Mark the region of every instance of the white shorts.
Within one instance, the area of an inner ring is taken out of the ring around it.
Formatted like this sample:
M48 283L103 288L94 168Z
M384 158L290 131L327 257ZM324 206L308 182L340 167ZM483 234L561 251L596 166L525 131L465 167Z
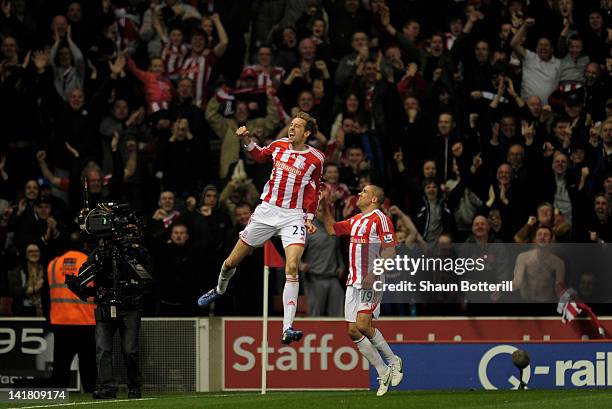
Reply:
M273 236L280 235L284 248L293 245L305 246L306 231L304 217L304 211L301 209L285 209L270 204L266 202L263 202L257 206L244 230L240 232L240 239L248 245L252 247L260 247Z
M359 289L352 286L347 286L345 297L345 321L350 322L356 322L357 314L360 312L372 314L373 319L377 319L380 313L380 300L383 293L370 290Z

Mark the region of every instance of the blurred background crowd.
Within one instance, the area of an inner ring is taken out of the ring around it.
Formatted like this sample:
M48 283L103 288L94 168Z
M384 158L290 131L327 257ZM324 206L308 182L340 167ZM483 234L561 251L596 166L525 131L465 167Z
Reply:
M145 306L145 315L260 315L263 249L256 249L239 268L227 294L214 310L194 310L196 297L216 283L218 268L248 221L272 166L257 164L241 149L235 130L245 124L261 146L286 135L290 118L300 109L317 118L320 131L307 142L325 152L325 194L337 220L357 214L356 195L368 182L381 185L388 195L383 209L392 216L400 243L529 243L540 225L549 229L555 242L612 242L612 77L612 0L211 0L2 0L0 14L0 301L3 315L44 316L48 310L47 264L68 249L83 248L75 217L83 205L82 178L88 182L91 204L106 201L128 202L143 215L146 246L152 254L154 283ZM300 268L304 294L299 303L302 315L342 315L344 280L347 274L346 244L328 235L318 219L319 232L310 237ZM271 306L279 313L284 273L273 273ZM387 312L408 315L427 313L428 309L397 305ZM597 286L598 277L573 277L584 292Z

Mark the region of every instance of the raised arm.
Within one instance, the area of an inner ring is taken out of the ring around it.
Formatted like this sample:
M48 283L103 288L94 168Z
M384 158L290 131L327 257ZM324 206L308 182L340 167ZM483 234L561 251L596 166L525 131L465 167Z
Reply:
M83 79L85 75L85 62L84 57L81 51L75 43L73 42L72 37L71 27L69 24L67 31L67 39L68 45L73 56L75 68Z
M510 45L520 58L525 58L527 51L524 47L520 44L522 39L526 34L527 28L532 27L535 23L535 19L531 18L527 18L524 23L519 30L514 36L510 44Z
M219 103L216 97L212 97L208 102L205 113L205 118L208 122L210 126L218 137L222 140L225 136L228 129L228 123L226 119L219 113Z
M139 81L144 82L146 81L147 75L148 75L146 71L141 70L132 59L128 57L127 60L127 65L129 70Z
M218 13L214 13L211 17L212 20L218 33L220 42L214 47L213 52L217 57L221 57L225 52L229 44L229 40L228 36L220 19Z
M517 256L514 272L514 276L512 282L512 288L514 291L519 290L523 286L525 272L526 262L525 258L527 253L522 253Z
M49 168L46 159L46 151L39 151L36 155L41 171L44 177L52 184L57 187L61 187L61 178L53 173Z
M270 160L272 155L272 151L269 146L263 148L259 146L251 140L248 129L244 126L240 126L236 131L237 136L242 139L242 143L245 148L251 155L254 160L259 163L264 163Z
M320 202L320 206L322 206L323 221L327 234L335 236L336 232L334 226L336 222L332 214L328 203L325 195L324 194Z

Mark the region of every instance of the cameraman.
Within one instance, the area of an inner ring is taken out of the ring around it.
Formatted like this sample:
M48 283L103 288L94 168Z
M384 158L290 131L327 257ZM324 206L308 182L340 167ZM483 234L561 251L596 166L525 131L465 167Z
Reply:
M116 397L118 387L112 371L112 351L114 334L118 329L121 337L122 352L127 369L128 399L141 398L141 376L138 364L138 339L143 306L143 297L146 285L150 283L151 277L148 272L150 267L148 251L140 244L142 237L139 219L127 205L120 205L113 203L100 203L93 210L83 209L79 223L93 240L94 249L80 269L77 277L67 276L66 285L83 300L90 296L95 295L97 306L95 313L96 326L95 331L96 359L98 374L96 389L93 394L93 399L112 399ZM96 283L93 288L87 286L92 280Z
M102 264L101 274L97 274L96 281L98 307L96 311L96 357L98 372L98 379L96 391L92 394L94 399L111 399L116 397L118 386L112 372L112 356L113 340L115 332L120 331L123 358L127 368L128 398L133 399L141 398L141 375L138 363L138 341L143 305L144 282L132 271L133 267L125 259L136 260L140 266L148 266L148 255L145 249L135 242L118 245L128 256L117 259L110 257L94 261ZM114 283L113 276L113 263L116 263L118 272L118 284L119 292L115 294L113 290Z

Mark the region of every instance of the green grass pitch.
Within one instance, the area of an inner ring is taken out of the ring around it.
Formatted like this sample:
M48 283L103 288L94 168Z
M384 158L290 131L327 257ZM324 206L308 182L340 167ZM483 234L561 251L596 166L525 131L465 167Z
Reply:
M571 409L575 408L604 409L612 408L612 393L608 390L560 390L554 391L538 390L516 391L425 391L409 392L391 391L385 396L377 398L374 392L358 391L326 392L269 392L266 396L255 393L218 393L150 395L141 400L128 400L120 394L117 400L100 401L91 399L90 395L72 394L70 404L59 405L48 402L34 402L19 404L0 404L0 408L58 408L101 409L105 408L122 409L142 408L153 409L197 409L201 408L246 409L398 409L495 409L502 408Z

